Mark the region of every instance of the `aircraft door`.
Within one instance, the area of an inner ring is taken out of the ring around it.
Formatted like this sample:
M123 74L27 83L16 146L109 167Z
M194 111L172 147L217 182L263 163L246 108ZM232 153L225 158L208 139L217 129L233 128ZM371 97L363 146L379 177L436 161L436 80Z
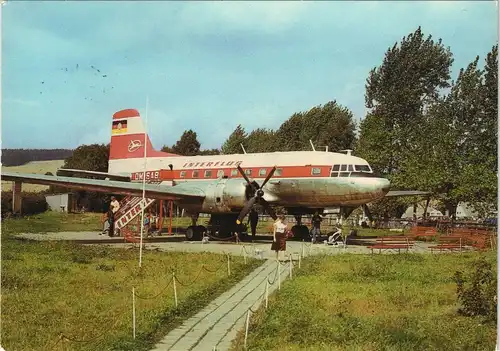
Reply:
M228 179L227 178L223 178L218 181L214 190L214 194L215 206L218 210L225 211L227 210L226 205L224 201L224 189L226 185Z

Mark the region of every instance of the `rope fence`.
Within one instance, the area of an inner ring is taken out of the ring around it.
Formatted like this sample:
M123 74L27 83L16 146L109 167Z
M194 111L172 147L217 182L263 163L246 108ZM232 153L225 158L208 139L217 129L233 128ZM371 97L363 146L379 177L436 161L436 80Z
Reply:
M221 253L224 257L215 269L211 269L204 263L201 264L193 279L188 280L180 279L174 269L170 268L172 276L156 293L150 294L143 294L138 291L137 287L133 286L131 290L132 338L136 339L138 326L141 322L138 319L137 300L151 300L160 298L163 295L168 295L171 290L171 298L173 298L174 308L179 308L179 297L178 299L179 287L187 288L193 285L199 280L203 273L214 274L224 271L227 277L231 276L231 254L223 251ZM277 291L281 290L282 276L283 272L288 272L289 279L293 279L293 270L297 264L300 269L302 260L306 255L306 251L310 254L311 250L312 244L302 242L300 252L289 253L287 259L283 262L276 260L276 267L270 272L266 276L258 285L263 285L263 290L261 295L257 299L252 306L247 309L247 314L245 326L245 349L247 343L248 333L252 314L258 313L258 306L262 304L266 310L269 308L269 302L270 286L277 286ZM120 320L118 319L111 328L91 338L83 339L74 338L67 335L63 332L58 335L57 340L49 341L45 349L50 350L63 349L68 348L70 343L92 343L106 336L106 333L115 328ZM246 245L242 244L239 254L243 256L244 265L248 265L248 257L259 258L263 259L262 250L257 248L255 244ZM294 262L294 255L296 255L296 261L299 263ZM216 344L214 350L218 349Z

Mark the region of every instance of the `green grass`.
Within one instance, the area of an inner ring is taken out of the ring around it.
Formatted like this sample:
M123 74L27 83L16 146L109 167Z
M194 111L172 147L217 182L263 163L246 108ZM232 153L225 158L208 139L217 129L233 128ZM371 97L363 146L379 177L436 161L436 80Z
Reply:
M101 231L102 229L100 219L103 214L95 213L71 214L48 211L43 213L26 217L19 219L10 219L2 221L2 235L6 234L27 233L42 233L68 231Z
M295 271L293 280L285 282L279 292L270 297L268 311L262 308L252 317L248 339L248 350L491 350L495 349L496 325L485 323L483 317L467 317L459 315L455 283L452 277L455 271L472 267L472 262L482 254L496 267L496 252L490 252L485 254L475 253L432 255L405 254L397 255L343 255L323 257L314 257L304 260L302 268ZM233 350L243 350L244 333L240 333L233 346Z
M54 214L45 214L37 218L2 221L2 346L7 350L50 350L58 341L59 334L63 334L74 341L65 341L64 349L79 350L148 350L171 330L240 280L262 262L250 259L245 266L243 258L231 257L231 276L227 278L227 257L211 253L170 253L150 251L143 251L142 269L138 267L139 249L118 249L100 246L80 246L76 244L57 242L39 242L13 239L11 235L20 232L35 232L44 226L47 230L76 230L82 227L78 215L62 215L59 223ZM136 288L136 340L132 335L132 287ZM179 306L175 308L172 280L172 269L182 284L193 284L188 286L177 284ZM210 270L218 270L215 274L201 269L202 263ZM54 349L63 349L60 341Z

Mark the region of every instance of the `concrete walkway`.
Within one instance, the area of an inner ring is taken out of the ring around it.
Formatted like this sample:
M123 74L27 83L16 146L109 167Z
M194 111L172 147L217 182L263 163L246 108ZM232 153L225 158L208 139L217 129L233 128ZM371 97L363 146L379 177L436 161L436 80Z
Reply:
M202 244L201 241L186 241L183 236L163 236L150 239L144 243L146 249L158 249L162 251L193 252L204 252L223 253L242 256L244 254L242 248L245 247L247 257L256 256L256 250L261 251L263 258L274 258L275 254L271 249L271 241L259 240L255 243L243 242L237 244L233 242L211 241L206 244ZM342 246L332 246L321 243L312 245L307 242L303 243L298 241L287 241L287 247L286 254L294 253L296 255L304 249L305 256L317 255L320 254L332 255L348 253L355 254L370 254L371 250L367 246L375 243L375 238L368 238L358 237L350 244L345 248ZM55 233L35 234L31 233L19 234L16 237L38 240L60 240L83 244L96 244L109 245L113 247L123 247L127 248L135 245L133 244L124 242L124 237L110 237L101 235L97 232L59 232ZM430 253L428 246L436 244L429 242L417 242L410 252L417 253ZM399 252L391 250L385 250L384 254L393 254ZM374 253L378 254L378 250Z
M154 351L176 350L180 351L197 350L218 350L229 350L232 341L236 336L238 331L245 327L247 312L250 307L254 312L261 303L265 303L266 280L269 282L268 291L269 296L278 287L279 274L281 282L289 276L290 262L279 263L275 260L269 259L261 266L255 270L230 290L226 292L213 301L200 312L166 335L164 339L154 347ZM277 269L279 264L280 274Z

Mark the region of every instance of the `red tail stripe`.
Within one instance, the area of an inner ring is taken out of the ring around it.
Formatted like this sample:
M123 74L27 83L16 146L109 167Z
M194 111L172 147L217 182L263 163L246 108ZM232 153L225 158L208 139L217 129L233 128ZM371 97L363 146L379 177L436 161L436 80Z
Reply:
M142 158L144 157L144 151L143 147L144 141L144 133L136 133L138 134L120 135L112 136L111 141L110 154L109 159L112 160L119 159ZM158 151L154 149L148 135L146 139L147 150L146 157L166 157L179 156L179 155ZM141 146L140 148L129 150L129 145L132 140L136 140L140 142Z
M138 110L134 109L125 109L117 112L113 115L113 119L129 118L136 117L140 117Z

